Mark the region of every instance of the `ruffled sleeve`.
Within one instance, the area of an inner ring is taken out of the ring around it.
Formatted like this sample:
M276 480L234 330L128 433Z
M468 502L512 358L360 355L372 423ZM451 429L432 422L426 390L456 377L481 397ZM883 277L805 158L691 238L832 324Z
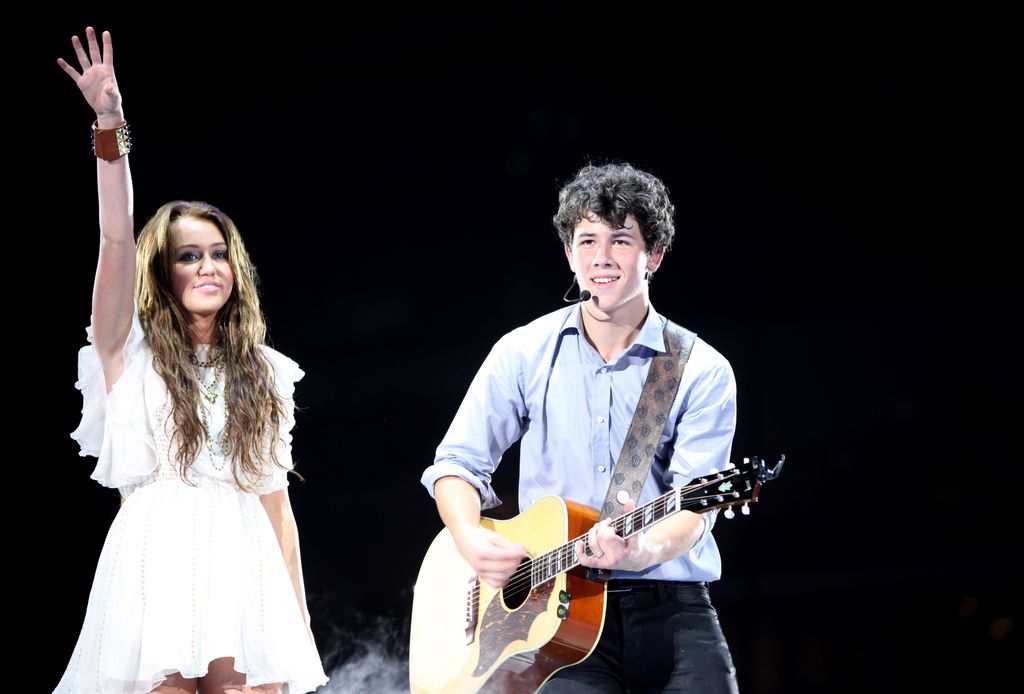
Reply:
M151 360L151 354L136 310L133 315L132 324L123 349L124 371L108 394L101 364L93 344L92 326L87 329L88 345L80 349L78 363L78 380L75 385L82 393L84 402L81 421L78 427L70 436L79 443L81 456L94 456L99 459L91 477L102 485L113 488L132 487L151 477L157 465L155 449L147 420L144 385L146 370Z
M294 401L295 383L303 377L304 373L295 361L268 346L262 346L262 352L273 368L276 389L283 402L284 408L284 421L281 422L276 445L277 461L287 469L272 464L267 476L254 486L253 491L259 495L267 494L288 487L288 471L294 468L292 457L292 435L291 431L294 426Z

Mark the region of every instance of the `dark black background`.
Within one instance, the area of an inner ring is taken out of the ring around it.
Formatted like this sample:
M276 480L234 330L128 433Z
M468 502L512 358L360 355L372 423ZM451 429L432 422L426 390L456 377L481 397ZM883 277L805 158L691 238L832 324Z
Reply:
M571 277L550 223L559 186L587 161L626 160L663 178L678 208L677 241L651 289L657 310L696 331L729 358L738 377L740 416L733 456L789 457L785 475L766 489L752 516L716 526L725 572L713 592L746 693L985 688L1006 678L1020 646L1020 544L1013 507L1022 475L1011 445L1021 410L1015 217L1004 215L1017 165L1008 131L1013 90L998 18L793 15L673 18L640 6L412 16L386 4L338 21L290 7L276 15L218 17L168 4L146 16L104 12L40 19L24 31L25 47L8 56L29 78L8 124L17 199L11 255L29 283L9 296L11 368L28 379L29 409L19 421L29 533L30 636L47 658L38 690L55 685L79 630L97 555L118 503L116 493L96 486L70 438L82 403L74 384L76 350L84 342L97 242L94 166L87 144L91 113L54 59L72 56L68 39L90 22L114 33L117 72L136 146L131 156L138 228L167 199L205 199L221 207L239 224L259 269L273 344L304 367L294 453L307 482L292 484L315 632L328 670L337 668L334 691L382 691L402 680L412 588L421 555L441 524L419 479L479 363L500 334L558 307ZM515 514L516 454L511 450L497 480L505 516Z

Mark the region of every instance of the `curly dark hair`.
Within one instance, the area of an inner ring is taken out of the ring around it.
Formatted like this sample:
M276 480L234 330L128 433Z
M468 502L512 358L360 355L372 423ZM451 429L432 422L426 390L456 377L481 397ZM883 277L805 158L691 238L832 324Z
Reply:
M627 215L632 215L637 220L648 253L660 246L667 251L671 245L675 233L674 220L675 208L662 181L653 175L635 168L627 163L596 166L589 164L582 168L573 180L565 185L559 193L559 208L552 220L564 245L571 246L574 229L585 216L594 215L613 228L624 228Z

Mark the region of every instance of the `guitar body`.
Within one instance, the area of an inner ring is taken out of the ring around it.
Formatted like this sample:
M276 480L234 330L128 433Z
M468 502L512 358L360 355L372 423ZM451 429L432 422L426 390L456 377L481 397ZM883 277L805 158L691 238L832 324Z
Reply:
M532 589L522 581L518 590L513 580L503 589L494 589L478 579L470 566L459 554L447 528L434 539L422 563L415 588L410 640L410 686L414 694L468 694L474 692L534 692L556 671L585 659L599 640L605 613L605 585L587 580L580 566ZM505 521L481 518L481 525L526 548L531 559L586 533L598 519L598 511L554 496L543 498L515 518Z

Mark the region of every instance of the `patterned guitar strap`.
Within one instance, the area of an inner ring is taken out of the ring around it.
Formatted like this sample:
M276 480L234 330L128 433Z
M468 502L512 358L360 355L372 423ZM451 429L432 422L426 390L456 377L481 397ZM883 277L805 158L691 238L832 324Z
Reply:
M622 514L626 501L637 501L654 458L655 452L680 384L682 375L696 339L696 334L667 320L664 330L665 352L654 356L623 446L613 471L612 479L598 521ZM600 582L607 582L611 576L611 570L588 568L587 578Z

